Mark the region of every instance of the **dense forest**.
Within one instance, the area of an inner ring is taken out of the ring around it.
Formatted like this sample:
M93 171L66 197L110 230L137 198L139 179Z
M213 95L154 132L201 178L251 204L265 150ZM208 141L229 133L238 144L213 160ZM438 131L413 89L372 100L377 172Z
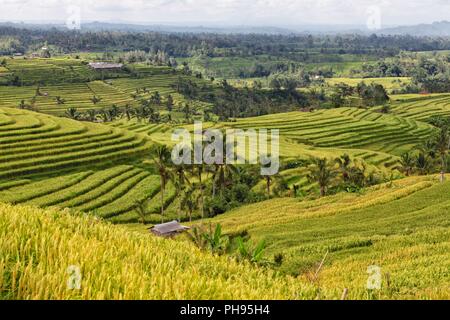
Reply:
M430 37L396 36L330 35L318 36L293 34L285 36L277 35L250 34L246 35L236 34L212 34L166 33L148 32L144 33L122 32L95 32L67 31L55 29L47 30L35 30L10 27L0 27L0 54L4 55L19 52L24 53L28 50L41 46L44 42L57 47L65 53L89 50L93 51L97 50L118 49L127 51L138 50L149 52L163 51L173 57L187 57L196 52L212 57L235 56L247 56L267 54L285 57L299 61L308 61L308 51L318 51L325 54L368 54L380 57L397 55L401 50L415 51L450 50L450 39L445 37Z

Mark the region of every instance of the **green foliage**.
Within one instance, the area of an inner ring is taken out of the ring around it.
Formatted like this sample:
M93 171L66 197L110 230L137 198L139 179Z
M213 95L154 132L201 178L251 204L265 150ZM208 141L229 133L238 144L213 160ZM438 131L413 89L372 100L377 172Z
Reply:
M263 260L266 243L263 239L257 245L253 247L250 243L245 243L242 237L237 237L236 240L238 246L237 249L238 254L241 259L245 259L251 262L251 263L260 264L264 264L265 261ZM277 260L281 263L279 257Z

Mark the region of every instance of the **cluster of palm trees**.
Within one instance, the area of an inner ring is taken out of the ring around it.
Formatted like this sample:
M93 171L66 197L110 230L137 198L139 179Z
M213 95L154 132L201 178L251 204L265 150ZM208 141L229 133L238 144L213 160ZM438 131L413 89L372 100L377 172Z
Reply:
M401 156L399 169L404 172L405 175L408 176L415 172L424 175L438 171L440 172L440 178L441 182L444 182L448 166L448 157L450 146L450 131L448 127L444 126L439 129L439 133L433 138L425 143L415 152L409 152L405 153Z
M135 119L139 122L146 120L150 123L170 123L174 122L171 115L174 107L174 101L172 96L168 95L166 99L165 106L169 113L164 115L157 111L157 107L162 105L162 97L157 91L148 99L139 99L138 94L142 92L148 92L147 88L136 89L136 92L132 94L132 95L139 105L138 107L127 104L121 108L114 104L110 107L106 107L101 109L89 109L86 111L80 111L76 108L70 106L65 112L65 116L75 120L80 120L94 122L111 122L116 120L125 118L129 121ZM196 111L186 102L182 107L180 104L179 108L183 113L186 121L189 122ZM95 104L97 104L102 100L95 96L90 100ZM27 106L24 100L19 104L19 108L25 109ZM65 100L61 97L57 97L58 104L64 104Z
M78 120L94 122L104 122L104 123L113 121L123 116L123 112L121 108L114 104L109 108L103 108L98 110L96 109L89 109L84 112L80 111L76 108L72 107L68 108L65 112L65 116L71 119Z
M94 122L101 122L105 123L114 121L120 119L127 118L127 120L136 119L140 123L143 119L147 119L149 123L160 123L169 122L172 120L170 114L163 116L150 106L142 106L135 108L128 104L121 108L114 104L110 108L94 109L89 109L86 111L80 111L76 108L72 107L68 108L65 112L66 117L76 120L80 120Z
M379 182L375 176L374 172L368 172L366 164L362 161L352 160L348 154L343 154L332 161L326 158L315 158L311 160L311 163L308 167L308 171L307 178L310 183L316 183L319 187L321 197L327 195L330 187L333 186L348 191L352 191L366 186L375 184Z
M175 165L172 160L172 151L165 145L157 145L152 149L151 153L157 172L160 177L160 211L162 223L164 222L165 212L164 203L165 205L165 193L168 183L172 183L175 188L178 201L177 214L179 221L182 217L182 212L184 209L191 222L193 213L198 208L202 220L205 216L205 194L206 186L205 175L212 188L212 197L216 197L217 187L222 194L227 185L233 181L233 175L237 172L237 168L233 165L228 163L208 165L204 164L183 164Z
M165 215L165 192L168 184L172 183L176 190L175 195L178 200L177 207L177 214L178 220L182 220L182 212L185 211L185 215L191 222L194 211L198 210L200 217L204 219L206 210L205 199L213 199L218 196L222 198L225 191L238 182L240 177L246 174L255 175L260 171L255 166L255 171L224 162L210 165L202 164L183 164L175 165L172 161L172 152L166 145L156 145L151 152L157 173L160 177L160 208L161 220L164 221ZM368 171L365 163L353 160L345 153L333 161L323 158L312 159L308 169L309 173L307 177L311 183L317 183L320 189L320 195L324 196L328 194L329 187L337 181L340 175L341 186L347 187L351 186L362 187L376 183L373 173ZM259 176L266 181L266 198L270 198L272 194L271 188L273 183L282 184L284 180L280 174L272 176ZM294 184L294 190L298 189ZM139 213L139 208L135 211Z

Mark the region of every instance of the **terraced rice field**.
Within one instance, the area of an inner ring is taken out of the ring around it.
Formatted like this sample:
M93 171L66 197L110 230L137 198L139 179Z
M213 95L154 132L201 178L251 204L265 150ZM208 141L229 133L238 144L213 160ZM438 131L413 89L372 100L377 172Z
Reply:
M290 159L313 157L325 157L334 158L345 153L375 166L392 168L397 164L398 156L420 144L430 137L434 130L432 126L426 123L391 115L387 115L364 109L350 108L340 108L336 109L318 111L311 113L295 112L243 119L238 119L234 122L212 124L207 122L202 128L228 129L226 128L253 129L263 128L268 129L279 129L281 137L280 142L280 153L283 158ZM167 144L174 144L170 139L171 127L166 125L148 124L122 120L114 123L114 127L122 128L132 131L148 134L152 140ZM185 125L184 128L193 131L193 125Z
M309 270L315 271L326 252L328 252L320 277L320 283L323 290L334 288L350 288L350 295L363 296L368 294L365 285L368 277L367 268L371 265L380 266L383 277L382 289L375 298L423 298L448 299L450 294L450 262L448 254L450 247L450 232L448 216L450 209L450 182L440 184L437 177L410 177L409 178L371 188L361 195L344 193L316 200L305 201L289 198L276 199L240 208L210 220L211 223L221 223L226 233L238 233L246 231L254 243L264 238L268 244L266 256L282 253L285 259L281 269L289 273L306 275ZM385 281L389 273L389 284Z
M389 177L389 169L393 169L398 166L399 155L419 144L431 134L433 128L427 124L401 118L368 111L363 109L347 108L336 109L309 113L296 112L285 114L280 114L247 119L239 119L235 122L229 123L204 123L203 128L216 128L225 129L230 128L251 129L255 128L280 129L281 134L280 145L280 153L283 163L290 160L323 157L333 159L347 153L353 160L366 162L368 171L373 173L381 179ZM115 127L146 134L150 136L152 140L169 145L175 144L169 138L174 127L166 125L122 120L111 124ZM317 189L316 185L308 183L307 172L304 168L295 168L279 172L286 180L289 186L298 185L302 191L308 192ZM254 187L256 191L265 192L265 181ZM182 126L193 133L193 125L185 125Z
M26 59L22 58L10 59L7 58L7 62L6 69L15 76L19 77L19 81L21 85L34 85L40 83L58 83L77 82L88 81L96 78L96 73L88 67L86 63L81 60L64 58L40 59L41 58Z
M392 107L392 111L400 116L414 120L427 121L430 117L438 115L449 117L450 115L450 94L436 94L428 96L418 95L408 95L403 97L401 96L397 98Z
M434 130L432 126L424 123L396 116L383 114L364 109L350 108L337 108L339 109L323 110L310 113L300 112L295 112L265 116L256 118L240 119L229 125L235 128L245 129L256 128L279 129L282 136L296 142L324 148L341 148L370 150L395 155L399 155L426 140Z
M16 204L25 204L43 207L55 206L62 208L70 208L76 211L88 212L106 219L111 219L115 222L137 222L139 217L133 210L136 201L147 200L146 205L148 212L155 215L147 218L160 221L161 217L158 213L160 209L160 179L158 175L152 174L145 170L128 165L118 165L105 170L93 171L87 171L36 181L25 181L21 184L5 186L0 191L0 201ZM166 191L166 199L165 206L169 207L175 197L173 188L170 184Z
M11 86L0 86L0 105L3 107L7 107L16 108L20 104L21 100L26 100L24 101L29 102L35 95L37 87L33 86L25 86L21 87Z
M339 109L323 110L310 113L306 112L294 112L264 116L252 118L238 119L234 122L225 122L214 124L208 123L204 124L203 128L225 129L229 128L244 129L279 129L281 137L285 139L281 145L282 155L288 157L295 157L295 150L291 148L296 144L325 149L357 149L356 152L368 158L374 157L378 154L391 155L399 155L426 140L433 132L434 128L429 124L393 115L387 115L365 109L351 108L337 108ZM171 128L164 125L146 124L136 123L136 121L117 121L113 126L139 132L146 132L154 139L166 143L170 143L166 133ZM193 125L186 125L182 127L193 132Z
M363 82L368 85L373 83L376 84L381 84L387 91L391 92L392 90L396 90L401 89L401 84L407 84L411 82L411 79L407 77L384 77L382 78L330 78L326 79L326 83L333 86L340 83L344 83L353 87L356 87L359 83Z
M151 146L151 142L146 135L104 125L80 122L18 109L0 108L0 142L2 147L0 151L0 201L15 203L24 203L42 207L57 206L63 208L71 208L77 211L90 212L101 217L119 223L136 222L139 218L133 209L136 201L146 200L145 204L149 221L160 222L160 184L159 177L150 171L127 165L114 165L123 162L131 163L145 157ZM170 183L166 188L164 204L167 212L167 219L175 217L176 210L174 202L175 190ZM110 167L103 171L101 167Z
M75 108L80 111L85 111L89 109L97 109L108 108L114 105L122 107L128 104L135 107L140 106L139 99L149 99L157 90L162 97L163 102L169 94L173 97L175 106L185 103L186 99L175 91L171 86L172 82L164 79L164 77L158 75L156 76L148 76L145 80L139 79L125 79L102 81L95 81L84 83L80 83L40 86L40 95L36 95L37 86L12 87L8 86L0 86L0 105L13 108L18 106L23 99L25 103L30 104L33 97L35 97L34 109L44 113L55 115L63 115L68 108ZM191 105L195 108L204 108L209 104L198 101L191 101ZM140 92L135 99L132 95L144 87L150 90L146 93ZM98 103L94 104L91 100L94 96L101 99ZM64 104L58 104L56 97L60 97L64 100ZM161 79L164 83L158 83ZM164 110L164 106L161 106L161 110Z
M147 72L146 76L138 79L116 79L108 81L112 86L123 92L127 92L131 94L141 89L145 88L149 90L148 94L140 92L139 97L148 98L157 91L161 96L166 97L170 94L173 97L175 106L177 106L181 103L187 102L183 95L177 93L174 87L181 75L172 73L168 74L159 74L153 75ZM208 106L208 104L200 101L190 101L190 104L196 107L203 107ZM183 78L187 78L201 85L202 81L198 79L191 77L182 76Z
M139 122L134 119L130 121L124 120L120 120L110 124L113 128L118 128L137 133L144 134L148 135L152 140L169 145L174 144L171 140L171 135L175 127L167 124L160 124L148 123L147 121L143 121Z
M35 107L41 112L58 115L62 115L69 108L73 107L80 111L85 111L88 109L100 109L106 107L111 107L114 103L118 106L123 106L126 104L133 104L133 99L124 93L120 92L100 81L93 81L95 82L66 85L41 87L40 91L42 95L37 97L36 100ZM58 96L65 100L64 104L57 104L56 98ZM96 104L94 104L91 99L95 96L102 100Z
M0 105L6 107L17 107L22 100L31 105L38 111L55 115L63 115L68 108L75 108L81 111L89 109L100 109L114 105L121 106L128 104L132 106L140 106L138 99L149 99L157 90L164 100L171 93L176 107L187 100L173 88L180 75L170 67L162 67L140 64L133 64L129 65L131 72L119 71L103 75L99 72L93 70L87 65L88 61L65 58L37 59L8 59L6 67L0 68L0 77L6 82L9 75L18 77L20 86L0 86ZM199 101L191 101L192 106L201 108L209 105ZM95 96L101 99L96 105L90 100ZM56 96L61 98L65 101L62 105L57 103ZM136 91L144 88L148 89L147 93ZM201 80L191 77L189 78L201 84ZM40 94L37 94L38 85L40 85ZM31 102L34 97L36 102Z
M142 135L98 124L79 122L64 118L60 118L23 110L0 107L0 179L18 178L22 176L42 174L52 174L86 166L99 166L109 163L126 159L131 160L149 149L151 144L148 138Z

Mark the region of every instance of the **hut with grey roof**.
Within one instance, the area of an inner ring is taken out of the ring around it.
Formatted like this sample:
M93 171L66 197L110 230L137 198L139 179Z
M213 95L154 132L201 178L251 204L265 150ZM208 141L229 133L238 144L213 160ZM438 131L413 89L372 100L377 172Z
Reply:
M100 62L92 62L88 64L92 69L101 71L106 70L120 70L123 66L123 64L119 63Z
M191 228L182 225L177 221L174 221L170 222L156 225L149 229L154 234L158 236L165 237L170 237L175 235L186 231L190 229Z

